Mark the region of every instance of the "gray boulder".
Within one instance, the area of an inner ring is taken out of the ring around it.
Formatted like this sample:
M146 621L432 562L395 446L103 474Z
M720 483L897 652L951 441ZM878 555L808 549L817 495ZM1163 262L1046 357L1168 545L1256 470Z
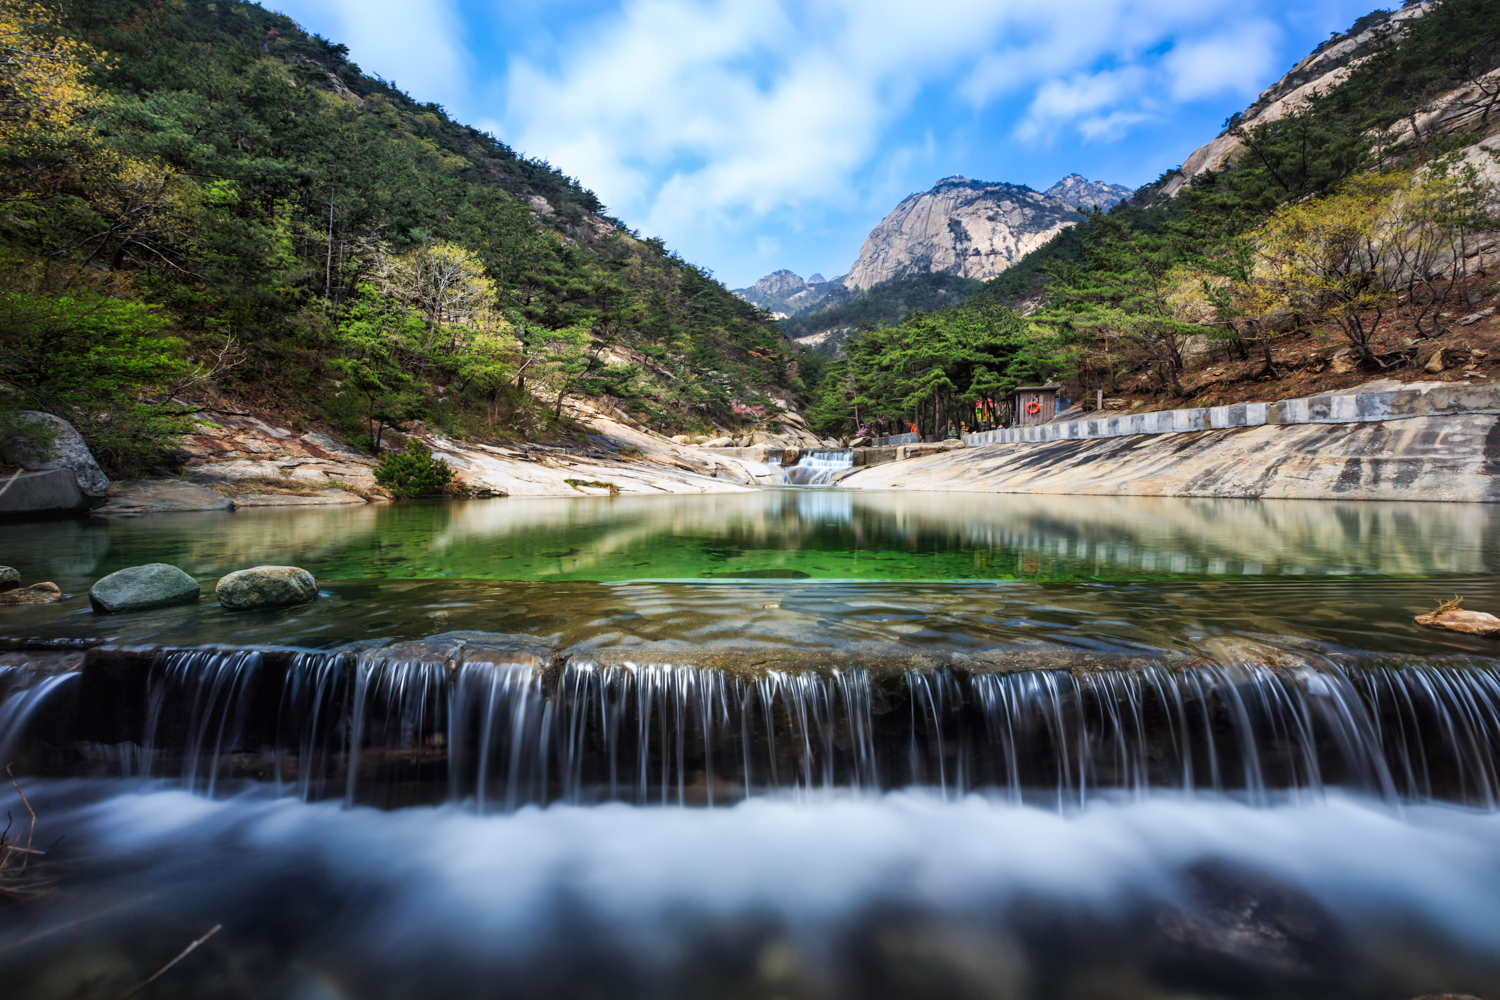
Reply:
M261 566L231 573L220 579L216 587L216 594L223 607L233 610L300 605L318 599L318 589L313 576L304 569L288 566Z
M0 476L0 516L14 517L35 514L51 514L86 511L103 502L102 498L98 499L87 496L79 489L74 474L67 470L53 470Z
M152 563L120 570L101 579L90 590L89 597L94 610L99 613L113 613L135 611L195 602L200 598L201 592L197 581L177 567L161 563Z
M6 591L20 587L20 576L17 570L8 566L0 566L0 591Z
M8 416L0 428L0 457L11 464L33 471L66 470L72 473L81 492L89 497L104 498L110 482L95 460L83 438L69 422L55 415L33 411L19 411Z

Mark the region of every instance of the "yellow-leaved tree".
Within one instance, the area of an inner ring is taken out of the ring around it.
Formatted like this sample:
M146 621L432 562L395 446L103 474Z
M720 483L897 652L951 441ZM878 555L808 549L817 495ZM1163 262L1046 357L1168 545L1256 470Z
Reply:
M0 142L10 146L22 144L43 133L58 133L73 126L78 116L97 101L99 95L84 79L90 65L99 59L99 54L84 43L52 30L53 12L44 5L30 0L0 0Z
M1376 360L1372 344L1392 309L1401 274L1397 245L1406 235L1400 218L1392 207L1409 182L1404 175L1372 174L1352 178L1336 194L1285 206L1253 235L1254 261L1249 281L1240 294L1256 322L1265 323L1278 311L1335 323L1362 360Z

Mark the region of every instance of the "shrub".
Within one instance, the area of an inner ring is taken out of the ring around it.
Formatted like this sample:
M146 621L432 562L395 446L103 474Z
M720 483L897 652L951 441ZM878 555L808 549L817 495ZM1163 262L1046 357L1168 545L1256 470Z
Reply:
M385 455L378 464L374 473L377 483L399 498L408 498L437 492L452 480L453 471L445 461L433 457L430 451L413 437L407 443L403 451Z

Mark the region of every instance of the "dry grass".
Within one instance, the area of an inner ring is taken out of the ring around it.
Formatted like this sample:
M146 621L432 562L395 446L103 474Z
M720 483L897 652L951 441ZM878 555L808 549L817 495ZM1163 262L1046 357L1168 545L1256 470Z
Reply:
M603 481L594 481L568 478L563 481L581 493L585 487L592 488L607 489L611 496L619 495L620 491L618 486L612 483Z
M1452 598L1447 600L1441 599L1437 599L1437 605L1431 614L1434 615L1440 615L1460 608L1463 602L1464 598L1460 596L1456 595Z
M13 817L8 813L6 826L0 834L0 899L19 899L34 895L38 890L37 881L29 870L32 857L43 853L32 848L37 817L12 772L10 764L4 770L30 816L25 832L25 845L21 845L19 831L14 839L9 836L14 823Z

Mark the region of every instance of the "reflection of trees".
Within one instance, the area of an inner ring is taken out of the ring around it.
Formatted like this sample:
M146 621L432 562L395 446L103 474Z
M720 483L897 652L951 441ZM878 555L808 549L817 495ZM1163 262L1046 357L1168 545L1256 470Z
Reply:
M1127 497L781 491L742 494L586 499L536 498L450 504L400 504L156 516L28 526L10 545L39 578L79 581L134 563L167 560L206 577L257 564L300 564L320 575L357 578L429 564L457 577L520 576L618 577L627 552L680 568L705 558L707 550L772 552L804 550L973 553L974 566L1026 574L1024 559L1046 575L1048 567L1087 564L1149 575L1348 573L1483 573L1496 561L1484 547L1500 518L1500 509L1480 504L1215 500ZM653 575L650 563L638 575Z

